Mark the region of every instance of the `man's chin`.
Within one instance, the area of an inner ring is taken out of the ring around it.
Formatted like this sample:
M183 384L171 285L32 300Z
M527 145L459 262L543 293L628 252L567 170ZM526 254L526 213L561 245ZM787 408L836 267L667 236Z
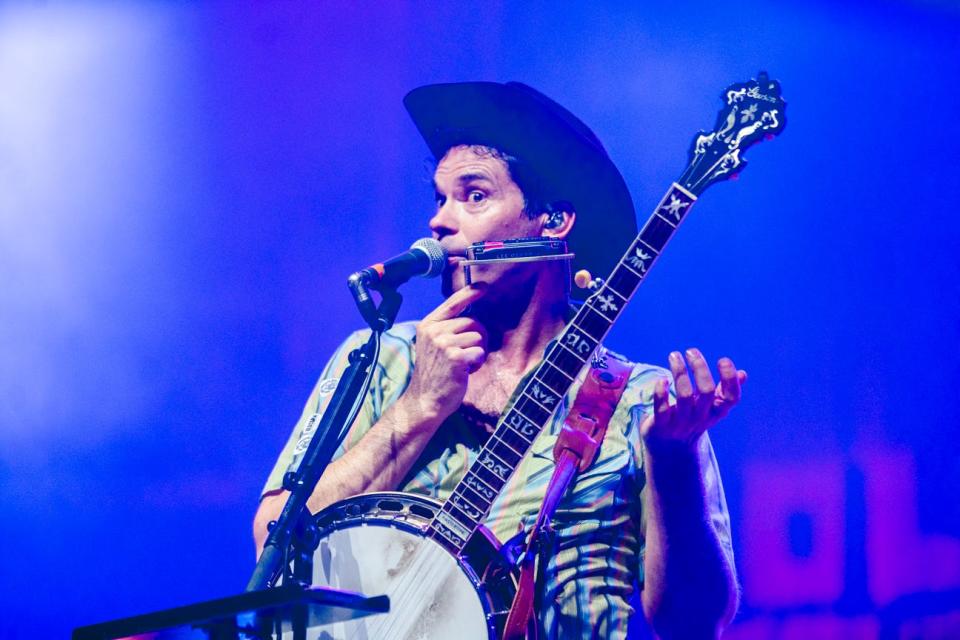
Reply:
M454 291L463 287L465 283L462 269L454 265L444 270L441 276L441 290L444 298L449 297Z
M449 297L453 292L453 287L451 279L449 275L445 272L441 277L441 292L444 298Z

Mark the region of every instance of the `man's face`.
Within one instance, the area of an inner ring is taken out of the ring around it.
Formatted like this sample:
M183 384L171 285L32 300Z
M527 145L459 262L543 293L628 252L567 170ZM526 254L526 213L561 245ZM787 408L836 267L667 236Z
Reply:
M524 211L524 197L519 187L512 179L506 162L480 147L458 146L450 149L437 166L434 176L436 199L436 211L429 224L433 237L439 240L450 255L448 266L443 275L443 288L445 296L465 285L462 267L457 264L465 255L466 249L475 242L501 240L541 235L542 225L538 219L530 219ZM491 265L472 269L473 281L506 282L523 274L523 265Z

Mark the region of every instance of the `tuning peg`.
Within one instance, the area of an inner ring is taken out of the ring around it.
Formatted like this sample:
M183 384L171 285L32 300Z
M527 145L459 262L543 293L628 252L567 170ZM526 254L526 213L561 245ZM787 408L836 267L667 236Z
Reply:
M588 288L590 286L592 278L590 272L585 269L581 269L575 273L574 278L574 282L577 287L584 289Z
M591 275L590 272L585 269L580 269L574 276L574 282L576 286L582 289L587 289L591 291L598 291L603 285L603 279L598 277L594 279Z

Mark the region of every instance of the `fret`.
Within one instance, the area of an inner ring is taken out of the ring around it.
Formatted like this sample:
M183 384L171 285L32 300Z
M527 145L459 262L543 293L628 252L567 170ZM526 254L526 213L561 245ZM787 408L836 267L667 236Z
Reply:
M501 487L508 479L512 470L506 464L487 449L484 449L477 459L477 463L489 471L499 480Z
M536 425L536 421L531 419L530 417L526 415L519 409L515 407L514 406L514 411L523 418L532 424Z
M629 268L635 274L641 278L645 276L650 267L659 255L638 238L630 247L622 260L620 264Z
M437 527L438 531L445 529L457 539L462 540L461 544L467 540L475 527L474 523L468 519L467 525L463 523L453 514L449 511L454 508L448 503L444 503L443 507L437 513L433 524L441 525Z
M590 311L589 307L581 307L580 311L575 319L571 322L571 326L579 330L585 334L595 342L599 342L599 339L594 337L592 334L581 326L580 323L587 312L588 313Z
M625 299L629 299L633 294L642 279L642 275L638 274L621 262L621 263L613 272L604 285L605 287L614 289L616 293Z
M676 183L674 183L665 195L659 204L656 210L656 215L663 217L676 227L678 227L696 199L694 195Z
M488 485L471 469L464 477L462 482L465 487L469 487L488 502L492 504L496 497L497 491Z
M497 495L506 482L482 464L479 461L471 466L471 472L475 476L482 482L484 486L488 487L493 490Z
M488 500L482 495L476 492L464 484L460 484L455 490L454 493L460 495L469 503L484 514L488 513L492 505L493 500Z
M493 446L489 442L484 445L483 453L487 455L487 460L492 460L494 464L502 466L506 469L507 474L504 476L497 473L498 476L505 482L509 479L509 475L513 470L512 466L502 457L493 451Z
M639 277L642 277L642 274L636 271L626 263L621 263L621 267L632 272Z
M639 235L635 241L635 247L639 247L642 245L643 248L647 249L655 254L656 257L660 254L654 248L649 246L643 240Z
M588 360L588 358L578 356L568 349L558 346L547 356L552 365L556 368L562 371L572 380L574 380Z
M598 341L584 331L579 331L574 328L569 328L559 337L559 343L564 347L576 355L585 362L589 359L590 355L594 352L598 345Z
M527 398L525 395L521 395L518 399L515 405L515 409L536 425L544 425L549 418L552 412L544 409L538 405L531 399Z
M552 412L556 406L560 396L547 387L541 384L536 380L530 380L524 390L523 393L534 400L547 411Z
M513 428L503 423L500 428L496 431L495 436L521 455L524 455L533 441L526 438Z
M522 456L513 450L501 440L492 437L487 443L488 450L512 469L518 464Z
M531 443L533 442L539 432L539 427L527 417L515 410L511 410L506 417L503 423L506 427L519 434L522 438Z
M584 305L600 315L610 324L612 324L615 318L612 318L605 313L602 309L597 307L592 301L599 298L591 297L591 299L587 300ZM619 308L619 304L611 310L615 311Z
M569 353L582 363L585 363L589 357L589 354L582 355L578 353L571 346L567 346L562 340L558 342L558 347L562 349Z
M441 512L448 514L452 518L453 522L446 520L445 523L453 529L462 538L467 539L478 524L477 520L473 518L454 504L448 499L442 506ZM456 524L460 524L463 528L462 530L456 528Z
M560 373L560 377L564 378L571 383L575 380L575 375L572 376L563 369L557 366L552 362L550 360L548 356L544 363L550 367L549 371L545 366L539 373L542 380L549 382L546 376L550 376L552 378L558 378L554 372ZM564 386L569 387L569 384L564 384ZM550 383L552 387L554 385Z
M615 295L618 298L624 303L628 302L628 298L625 297L621 294L615 289L611 287L606 283L598 292L602 294L607 294L607 293Z
M593 338L595 343L599 343L601 337L609 330L611 323L603 316L591 308L582 306L580 312L578 313L577 322L579 328Z
M462 551L466 544L466 540L455 534L451 529L440 522L441 517L446 515L442 511L438 513L437 517L431 524L429 528L430 535L436 540L457 554Z
M658 209L658 211L655 215L666 222L668 224L675 230L678 226L672 222L672 221L660 214Z
M553 411L545 407L533 397L525 390L522 393L523 396L533 402L542 409L546 411Z
M461 493L454 492L447 501L451 503L470 518L474 522L479 523L483 518L485 514L484 510L478 508L467 500Z
M531 420L521 412L518 409L514 408L513 411L519 416L531 424L534 424L532 420Z
M570 379L557 369L548 363L547 363L538 368L532 380L535 380L547 388L559 397L565 396L565 390L569 385ZM563 387L564 389L558 391L558 387Z
M490 435L490 439L498 441L507 447L515 454L521 457L524 455L526 448L526 441L522 438L516 435L513 431L508 428L498 429ZM512 437L503 437L507 433L512 434ZM518 439L523 444L518 444Z
M672 235L675 227L664 219L657 216L653 216L648 221L641 232L640 237L647 246L653 248L657 253L661 252L663 248Z

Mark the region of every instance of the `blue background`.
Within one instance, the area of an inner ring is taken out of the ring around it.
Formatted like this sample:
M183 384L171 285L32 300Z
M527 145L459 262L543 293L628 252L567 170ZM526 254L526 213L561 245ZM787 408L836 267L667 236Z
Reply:
M866 587L875 568L888 561L862 544L871 526L862 490L845 493L843 595L823 602L798 596L771 605L749 577L758 552L744 544L745 514L764 507L746 485L756 462L792 468L837 459L856 475L856 453L865 447L903 453L913 462L906 491L916 505L889 505L914 530L960 546L960 404L960 161L960 7L951 2L744 2L736 3L268 3L8 3L0 6L0 628L2 638L66 637L74 626L242 591L254 564L251 523L259 491L328 354L359 321L343 282L352 270L402 250L423 235L432 206L428 153L400 104L405 91L424 83L476 79L525 81L558 100L592 126L627 179L642 220L682 169L692 134L713 124L722 88L766 70L783 84L790 124L780 138L752 149L741 180L712 187L703 197L608 341L636 359L662 364L670 350L696 345L712 358L729 355L751 374L742 406L713 433L732 513L745 592L738 637L789 637L790 620L872 620L873 630L902 628L904 618L960 632L960 577L904 583L897 616ZM435 281L409 284L402 317L417 318L440 301ZM799 563L824 543L801 520L783 531Z

